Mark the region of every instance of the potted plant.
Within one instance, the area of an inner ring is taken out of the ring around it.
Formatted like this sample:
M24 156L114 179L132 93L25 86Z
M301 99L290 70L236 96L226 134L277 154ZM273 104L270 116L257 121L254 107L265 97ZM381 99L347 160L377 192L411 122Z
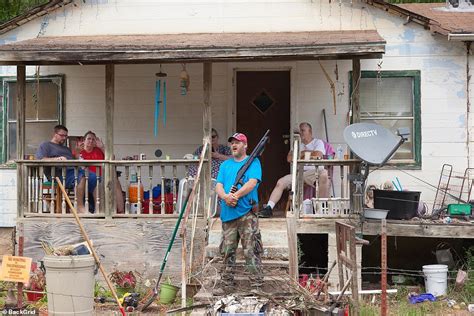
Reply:
M170 304L174 302L176 298L177 293L179 289L180 288L176 286L171 283L171 279L168 275L165 282L160 285L160 291L159 302L163 304Z
M45 271L42 269L34 262L32 265L30 276L30 279L26 287L27 290L38 292L43 292L46 287L46 282ZM28 301L35 302L41 299L45 295L42 293L26 292Z
M109 276L110 281L114 284L117 294L119 297L123 296L127 292L131 293L135 291L135 288L137 284L137 277L138 273L131 271L126 272L124 271L114 270Z

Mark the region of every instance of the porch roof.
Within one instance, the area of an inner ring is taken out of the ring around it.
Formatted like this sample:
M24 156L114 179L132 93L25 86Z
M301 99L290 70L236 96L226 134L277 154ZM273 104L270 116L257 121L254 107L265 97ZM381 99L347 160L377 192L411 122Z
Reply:
M26 40L0 46L0 64L19 64L30 65L53 64L96 64L119 63L153 63L227 61L288 60L321 59L380 58L385 50L385 41L376 30L350 30L348 31L288 32L247 33L217 33L130 35L79 36L43 37Z

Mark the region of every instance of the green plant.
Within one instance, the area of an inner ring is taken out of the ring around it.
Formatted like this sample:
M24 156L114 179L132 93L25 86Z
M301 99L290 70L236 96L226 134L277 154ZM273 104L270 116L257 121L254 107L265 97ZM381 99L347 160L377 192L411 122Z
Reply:
M136 287L137 283L137 278L136 273L138 276L138 273L132 271L126 272L124 271L114 270L109 276L110 281L117 287L134 290L133 289Z
M109 289L107 289L97 281L95 281L94 288L94 297L105 297L109 298L114 297Z

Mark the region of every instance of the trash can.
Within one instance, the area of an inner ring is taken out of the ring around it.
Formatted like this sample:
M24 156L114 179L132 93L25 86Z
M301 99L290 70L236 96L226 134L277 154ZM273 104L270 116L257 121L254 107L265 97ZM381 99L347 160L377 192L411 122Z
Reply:
M44 264L46 271L46 285L48 304L48 315L64 316L65 315L93 315L94 301L94 275L95 263L94 258L90 255L80 255L76 256L44 256Z

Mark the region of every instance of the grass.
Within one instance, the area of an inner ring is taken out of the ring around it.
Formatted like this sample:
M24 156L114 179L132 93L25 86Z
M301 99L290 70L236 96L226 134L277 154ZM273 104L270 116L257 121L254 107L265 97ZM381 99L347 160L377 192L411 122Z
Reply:
M448 306L448 303L446 299L441 299L434 302L426 302L415 304L410 304L408 298L409 290L405 287L399 287L396 296L389 296L389 315L394 316L422 316L429 315L434 316L452 314L456 312L456 310ZM452 287L449 288L446 297L451 300L455 300L461 310L466 310L468 304L472 303L472 299L474 294L469 287L465 286L463 289L459 290ZM380 315L380 303L379 301L374 304L363 300L360 305L360 316L376 316Z

